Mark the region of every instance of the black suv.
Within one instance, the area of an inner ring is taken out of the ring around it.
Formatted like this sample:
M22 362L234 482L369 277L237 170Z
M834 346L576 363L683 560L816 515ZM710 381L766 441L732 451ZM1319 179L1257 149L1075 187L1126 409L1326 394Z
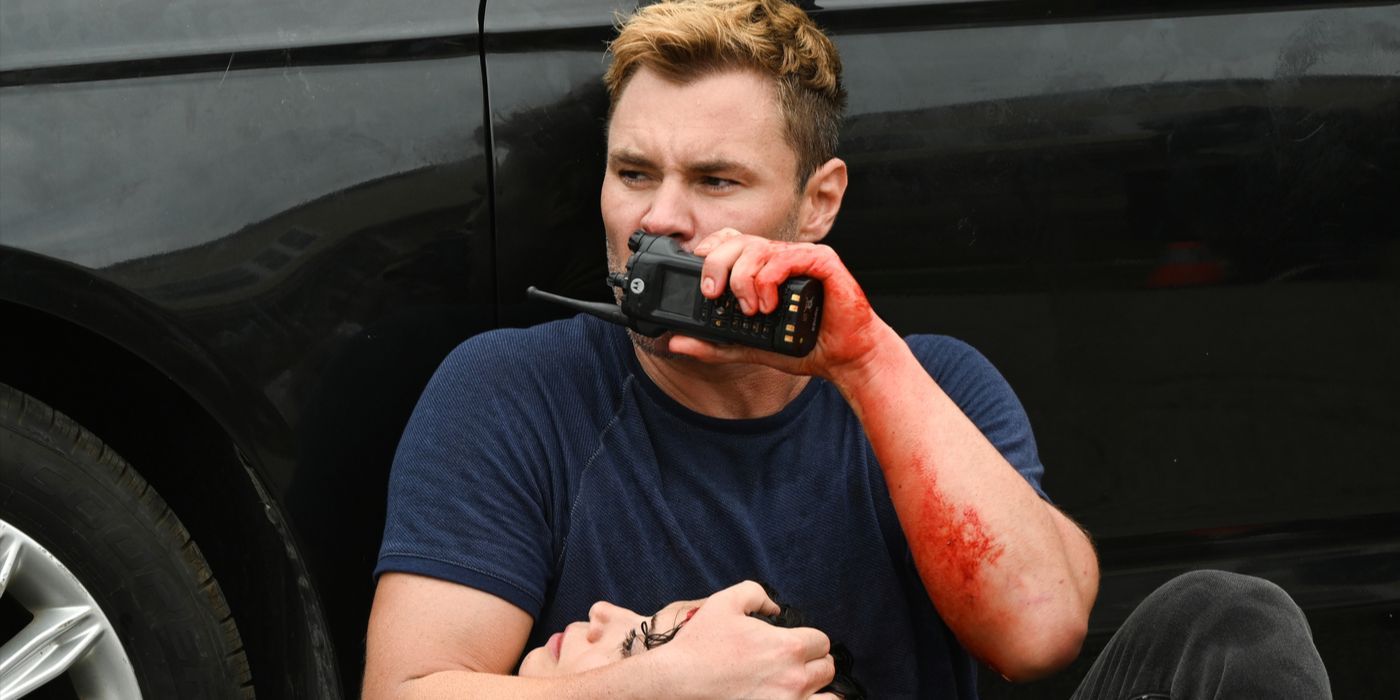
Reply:
M0 695L171 697L348 697L357 694L388 465L412 405L438 361L463 338L491 328L536 323L561 312L524 299L527 284L582 298L607 299L597 195L602 171L603 49L623 0L498 0L385 3L366 0L133 0L123 3L5 0L0 18ZM1377 697L1400 687L1400 313L1400 10L1393 4L1187 0L821 0L805 3L842 49L851 101L841 150L853 179L831 242L897 330L958 335L988 354L1020 393L1038 433L1051 496L1095 535L1105 571L1086 660L1147 590L1184 569L1214 567L1262 575L1282 585L1307 611L1339 697ZM1020 688L986 677L984 696L1064 697L1074 675Z

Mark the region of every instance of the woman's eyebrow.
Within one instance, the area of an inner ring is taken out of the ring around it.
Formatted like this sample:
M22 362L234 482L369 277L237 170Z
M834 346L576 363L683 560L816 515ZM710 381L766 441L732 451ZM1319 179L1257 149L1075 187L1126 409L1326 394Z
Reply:
M633 628L624 639L621 647L622 657L626 658L631 656L633 652L632 647L640 637L644 648L650 648L647 644L647 639L650 635L655 634L655 630L659 611L648 621L643 621L638 628Z

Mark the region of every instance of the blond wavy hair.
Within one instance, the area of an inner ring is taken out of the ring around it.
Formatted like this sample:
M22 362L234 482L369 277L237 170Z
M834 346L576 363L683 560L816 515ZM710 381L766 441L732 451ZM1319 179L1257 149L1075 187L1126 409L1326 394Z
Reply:
M774 80L788 143L798 156L797 179L799 191L816 168L835 156L846 95L841 83L841 60L832 42L801 9L784 0L677 0L645 6L619 23L617 38L610 45L611 61L603 79L610 98L610 114L628 81L643 66L669 80L683 84L711 74L732 70L754 70Z

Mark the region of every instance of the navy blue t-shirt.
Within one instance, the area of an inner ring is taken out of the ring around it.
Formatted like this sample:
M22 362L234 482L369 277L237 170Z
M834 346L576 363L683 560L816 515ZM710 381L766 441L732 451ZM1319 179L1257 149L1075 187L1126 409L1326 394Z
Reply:
M497 595L535 616L527 650L586 615L591 603L603 599L648 615L671 601L701 598L744 579L763 580L855 656L855 675L875 697L975 698L974 663L938 617L918 576L871 447L850 407L831 384L816 378L780 413L759 419L723 420L696 414L664 394L643 372L623 329L582 316L541 326L484 333L464 342L446 359L424 392L399 446L390 480L387 524L376 572L408 572L452 581ZM986 359L962 342L942 336L913 336L906 341L937 382L1038 492L1042 470L1025 412L1007 384Z

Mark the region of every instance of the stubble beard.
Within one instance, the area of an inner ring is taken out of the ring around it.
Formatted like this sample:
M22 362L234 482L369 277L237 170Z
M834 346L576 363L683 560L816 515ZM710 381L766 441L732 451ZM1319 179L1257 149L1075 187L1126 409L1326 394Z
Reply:
M651 357L664 360L675 360L685 356L670 352L667 348L672 333L668 331L656 337L651 337L643 335L631 328L625 328L632 344L638 351ZM617 256L611 237L605 234L605 245L609 271L611 275L625 274L626 270L625 259ZM624 290L620 288L613 288L615 303L621 305L624 294Z

